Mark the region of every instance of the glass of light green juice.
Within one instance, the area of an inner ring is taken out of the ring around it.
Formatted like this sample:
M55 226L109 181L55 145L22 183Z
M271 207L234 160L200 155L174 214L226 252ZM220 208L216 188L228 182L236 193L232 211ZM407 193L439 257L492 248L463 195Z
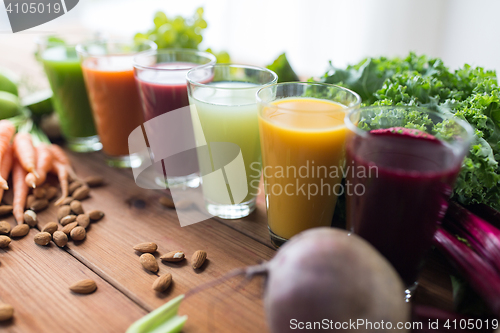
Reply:
M38 41L38 57L43 66L53 93L53 103L60 122L61 131L69 149L79 152L88 152L100 150L102 146L97 135L91 108L86 90L79 58L75 49L76 45L70 45L60 41L51 41L46 39Z
M196 143L198 147L198 156L204 196L207 210L212 215L227 219L235 219L247 216L254 210L261 176L261 154L258 121L258 106L256 98L257 91L264 86L277 82L277 75L268 69L250 66L227 64L216 64L207 66L200 66L189 71L187 75L189 99Z

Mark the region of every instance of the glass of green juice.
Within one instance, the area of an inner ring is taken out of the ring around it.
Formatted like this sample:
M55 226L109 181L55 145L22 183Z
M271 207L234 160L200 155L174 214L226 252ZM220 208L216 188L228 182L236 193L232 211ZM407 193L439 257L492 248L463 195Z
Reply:
M75 48L76 44L67 44L61 41L52 41L48 39L41 39L37 41L38 47L38 57L43 66L53 93L53 103L60 122L61 131L69 149L79 152L89 152L101 150L102 145L97 134L87 92L84 81L79 58Z
M187 72L188 92L199 164L204 197L207 210L210 214L226 219L237 219L249 215L255 208L256 197L259 191L261 167L261 155L256 94L260 88L277 82L277 75L268 69L250 66L230 64L217 64L197 67ZM233 146L228 148L227 143Z

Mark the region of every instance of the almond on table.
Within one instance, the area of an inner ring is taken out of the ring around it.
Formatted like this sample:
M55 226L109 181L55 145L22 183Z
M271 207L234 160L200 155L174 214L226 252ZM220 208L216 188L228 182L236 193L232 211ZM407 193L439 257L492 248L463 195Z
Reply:
M85 228L81 227L82 226L78 226L74 228L73 228L70 233L71 238L75 241L80 241L86 238L86 233Z
M9 246L11 242L11 238L7 236L3 235L0 235L0 248L5 248Z
M11 227L10 223L9 223L5 221L0 221L0 235L9 235L11 231Z
M47 232L51 234L54 234L58 229L58 224L55 222L49 222L44 226L42 230L43 232Z
M185 256L184 252L180 251L171 251L161 256L160 258L162 261L173 262L178 262L184 260Z
M162 292L163 292L168 289L172 282L172 276L169 272L158 277L154 282L152 287L155 291Z
M192 265L193 269L197 269L201 267L205 261L207 257L207 253L206 252L202 250L199 250L195 252L192 257Z
M62 248L63 247L68 243L68 236L62 231L55 231L53 235L53 240L54 242L57 246Z
M72 292L80 294L89 294L95 291L97 288L96 282L90 279L85 279L80 281L79 281L70 286L69 288Z
M29 226L26 224L22 224L15 226L11 231L11 237L15 238L18 237L22 237L26 236L29 232Z
M140 261L142 265L145 269L154 273L158 272L159 268L158 264L155 257L151 254L149 253L145 253L140 256Z
M44 246L48 245L51 239L52 239L52 235L50 233L46 232L41 232L37 234L36 234L34 238L34 242L38 245Z
M141 243L134 246L133 249L139 252L144 253L152 253L156 252L157 248L158 248L156 243L151 242L144 242L146 243Z

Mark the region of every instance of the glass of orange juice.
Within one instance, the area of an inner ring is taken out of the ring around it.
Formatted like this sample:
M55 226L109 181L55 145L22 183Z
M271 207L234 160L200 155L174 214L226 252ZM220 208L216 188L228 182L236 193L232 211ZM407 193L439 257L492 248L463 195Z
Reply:
M347 89L329 84L306 82L277 83L260 89L257 94L259 105L259 126L263 166L262 170L264 181L268 220L268 225L272 243L276 246L280 246L287 240L302 231L310 228L331 225L337 198L344 190L341 181L343 176L346 135L348 131L344 123L345 115L352 109L359 108L361 99L357 94Z
M142 162L139 157L129 155L128 138L131 132L144 122L141 101L134 75L133 58L140 53L157 49L155 42L146 41L138 44L130 41L94 41L77 45L76 49L80 57L82 70L92 109L97 130L108 165L115 167L138 167Z

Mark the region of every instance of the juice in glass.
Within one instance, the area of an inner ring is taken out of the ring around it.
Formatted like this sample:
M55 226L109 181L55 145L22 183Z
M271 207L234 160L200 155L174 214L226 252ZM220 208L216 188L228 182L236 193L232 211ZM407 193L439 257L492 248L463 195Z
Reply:
M375 107L356 110L345 121L351 129L346 147L347 165L353 172L347 172L346 182L358 189L357 194L347 196L347 219L348 229L366 239L388 259L398 272L409 289L406 294L411 295L411 287L416 281L425 253L431 248L434 233L448 206L447 202L452 192L455 180L459 172L470 142L472 130L468 124L457 119L429 111L425 109L406 107ZM427 125L409 129L404 127L409 119L427 118ZM439 129L443 127L447 134L443 136ZM378 119L388 119L384 123ZM411 113L411 117L404 116Z
M356 94L342 88L328 85L315 87L315 89L328 89L341 92L343 97L328 99L308 97L308 83L286 83L267 87L261 90L258 95L261 102L261 109L259 113L259 122L262 150L264 185L267 206L268 224L272 242L277 246L304 230L315 227L330 226L337 198L342 192L341 180L343 176L344 156L344 148L347 130L344 121L346 111L359 106L360 99Z
M217 184L211 184L209 179L204 180L203 191L208 211L213 215L230 219L239 218L249 215L255 208L255 201L259 186L261 163L261 155L258 122L258 106L255 95L257 91L265 85L276 82L278 76L269 70L256 67L233 65L216 65L206 69L199 69L199 72L210 72L210 75L200 76L199 80L195 80L197 69L191 70L188 74L190 104L195 107L201 127L195 126L195 138L198 143L206 141L209 145L215 142L229 142L238 145L242 154L246 177L236 181L247 183L243 185L248 188L248 193L245 199L240 203L227 202L224 195L218 189ZM211 170L205 170L207 166L200 162L200 170L202 174L208 174Z
M132 58L140 52L155 49L156 45L152 42L137 46L130 43L97 42L78 45L77 49L81 57L83 73L91 104L98 133L103 146L103 150L106 154L108 164L117 167L138 166L141 162L139 158L128 155L128 136L134 129L142 124L144 120L140 98L134 75Z
M57 44L51 44L47 42L39 42L39 54L46 74L53 92L53 99L54 107L59 119L62 133L68 144L69 148L75 151L84 152L100 150L102 146L97 135L90 105L84 81L79 59L74 46Z
M153 140L167 144L177 145L179 140L183 140L185 145L194 140L194 135L190 113L178 109L189 106L186 77L187 72L194 67L216 63L215 56L209 53L186 49L175 49L173 50L159 50L139 55L134 58L134 69L136 81L138 86L142 103L145 121L149 121L172 110L179 110L174 117L177 124L170 127L166 134L164 126L158 126L160 120L148 127L149 143ZM184 152L182 158L163 159L164 165L156 162L155 167L157 174L156 183L166 186L186 186L195 187L199 186L198 163L195 150ZM169 174L167 183L163 165Z

